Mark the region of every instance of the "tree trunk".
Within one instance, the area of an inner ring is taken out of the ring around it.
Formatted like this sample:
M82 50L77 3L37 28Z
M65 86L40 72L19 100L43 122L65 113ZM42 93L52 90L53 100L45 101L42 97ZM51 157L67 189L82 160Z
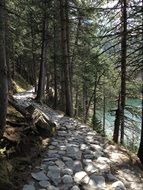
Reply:
M31 48L32 58L32 65L33 71L32 72L33 74L32 79L33 81L32 82L35 87L35 92L37 92L37 86L36 71L36 63L35 54L34 49L35 51L34 43L35 45L34 35L34 31L32 21L33 23L33 15L31 15L31 26L30 24L31 28L31 42L32 50Z
M105 135L105 128L106 114L106 99L105 92L105 88L104 86L103 95L103 132Z
M47 61L48 51L47 53L48 45L48 24L47 11L46 6L47 8L47 0L44 1L44 7L45 5L44 9L43 24L42 36L42 40L41 57L40 69L39 76L38 88L36 100L39 102L42 102L44 98L45 88L45 70Z
M57 98L58 100L57 93L57 57L56 50L57 52L56 47L56 39L57 41L56 34L56 20L55 22L56 18L55 19L56 15L54 15L54 43L53 41L54 45L53 43L54 49L54 107L56 110L57 106Z
M121 6L122 10L122 31L121 48L121 136L120 141L122 145L124 142L124 111L125 107L126 91L126 62L127 46L127 13L126 9L127 7L127 3L126 1L128 0L122 0Z
M115 121L114 126L113 141L116 143L118 143L119 136L120 122L120 116L121 118L120 114L121 110L120 112L121 108L120 103L120 94L119 92L118 106L117 111L116 109Z
M66 38L69 36L67 29L68 28L67 25L69 24L67 19L68 11L68 1L66 0L60 0L60 7L61 25L61 45L63 62L64 76L65 95L66 105L65 109L66 115L71 116L72 116L73 112L72 103L71 86L70 81L70 69L69 56L69 52L68 45L69 39Z
M137 154L142 164L143 164L143 82L142 85L142 115L141 130L141 136L140 143L138 151L138 154ZM142 16L142 66L143 64L143 14ZM143 0L142 1L142 13L143 11ZM142 76L142 83L143 81L143 74ZM143 72L143 67L142 69L142 74Z
M79 105L79 92L77 86L76 88L75 101L75 107L74 111L75 109L74 113L74 117L78 117L78 113Z
M96 98L97 90L96 92L97 88L97 77L95 73L95 78L94 87L94 91L93 100L94 104L92 105L94 106L93 111L93 129L96 129L96 110L97 100L97 96Z
M2 137L4 129L6 122L7 104L8 89L7 74L6 57L5 40L5 13L4 9L5 5L5 1L3 0L1 0L0 13L0 138Z
M86 118L87 104L87 100L88 102L87 97L87 88L86 81L87 80L83 79L83 122L86 123Z
M9 46L11 42L10 42L9 38L10 34L9 29L8 14L6 14L5 17L6 17L5 20L5 42L6 46L5 44L6 52L6 58L7 72L8 87L9 92L11 90L12 84L11 72L10 57L9 53L10 51L10 47Z

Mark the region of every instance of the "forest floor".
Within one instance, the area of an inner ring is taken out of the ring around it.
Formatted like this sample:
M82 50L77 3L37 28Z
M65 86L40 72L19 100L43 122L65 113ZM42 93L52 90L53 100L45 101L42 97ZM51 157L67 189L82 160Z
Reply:
M82 189L89 190L143 190L143 169L139 162L137 157L124 148L114 144L94 131L89 127L72 118L66 117L61 113L53 110L46 105L39 105L32 100L33 96L33 92L29 91L30 92L20 93L13 97L23 106L26 107L32 104L46 115L47 115L52 122L56 123L56 132L52 137L41 134L40 136L36 135L31 132L19 136L21 125L20 127L10 126L5 133L10 138L10 142L5 152L7 159L7 170L13 174L10 183L2 186L0 186L0 190L12 189L11 182L15 186L17 190L71 190L78 190ZM21 123L25 124L24 118L18 113L10 107L8 112L15 114L17 119L18 117ZM12 147L11 145L12 139L17 139ZM25 140L18 141L19 138L23 138ZM12 124L12 120L10 120L9 124ZM13 147L16 149L12 152ZM19 122L18 119L15 121Z

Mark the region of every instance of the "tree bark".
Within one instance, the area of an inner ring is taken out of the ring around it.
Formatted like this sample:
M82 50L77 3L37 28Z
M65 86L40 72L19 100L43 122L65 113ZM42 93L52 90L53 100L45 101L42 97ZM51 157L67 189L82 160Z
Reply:
M94 89L93 102L94 102L93 107L94 105L93 110L93 128L95 131L96 127L96 112L97 98L96 96L97 92L97 77L95 73L95 80L94 85Z
M72 102L71 86L70 81L70 70L69 55L69 51L68 47L69 39L66 38L69 36L67 28L69 27L67 25L69 24L67 19L68 11L68 1L66 0L60 0L60 7L61 25L61 43L63 63L64 74L64 78L65 94L66 105L65 109L66 115L71 116L72 116L73 113Z
M142 77L142 114L141 129L141 136L140 143L138 151L138 154L137 154L142 164L143 164L143 74ZM142 66L143 64L143 14L142 16ZM143 11L143 0L142 1L142 13ZM143 67L142 69L142 74L143 72Z
M113 141L116 143L118 143L119 136L120 124L120 116L121 118L120 114L121 110L120 112L121 108L120 103L120 95L119 93L118 106L118 107L116 111L115 120L114 126Z
M121 6L122 10L122 31L123 29L122 33L121 46L121 132L120 143L123 144L124 144L124 111L125 107L126 93L126 62L127 46L127 9L126 11L127 5L127 0L122 0Z
M43 22L42 39L41 57L40 69L39 76L38 88L36 100L39 102L42 102L44 98L45 90L45 70L47 61L48 51L47 53L48 45L48 23L47 8L46 10L47 4L47 0L45 0L44 3L44 9Z
M3 0L1 0L0 5L1 5L0 8L0 138L2 137L6 122L7 105L8 87L7 74L6 57L5 40L5 13L4 9L5 5L5 1Z

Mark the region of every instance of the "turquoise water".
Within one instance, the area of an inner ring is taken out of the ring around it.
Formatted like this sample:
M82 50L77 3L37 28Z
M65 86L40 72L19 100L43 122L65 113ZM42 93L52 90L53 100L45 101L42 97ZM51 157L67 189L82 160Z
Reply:
M126 106L134 110L135 112L134 114L132 111L132 114L129 110L125 110L125 115L126 119L125 126L125 140L127 144L134 144L138 146L138 145L140 141L141 123L141 109L142 103L140 99L128 99L126 102ZM110 138L112 138L113 134L114 125L115 117L115 113L107 112L106 111L105 118L106 118L105 123L105 129L106 135ZM100 111L98 111L97 116L98 114L98 119L100 119L102 123L103 113Z

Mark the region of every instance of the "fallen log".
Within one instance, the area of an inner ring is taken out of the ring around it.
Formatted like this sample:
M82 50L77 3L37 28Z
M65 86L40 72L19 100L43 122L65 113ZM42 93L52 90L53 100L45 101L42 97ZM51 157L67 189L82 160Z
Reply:
M50 120L48 116L43 113L40 109L36 108L32 105L29 106L25 109L29 112L27 113L30 113L33 125L37 127L37 129L41 130L45 130L50 133L54 132L55 128L56 128L56 124Z
M12 96L9 96L8 101L9 104L13 107L27 119L30 119L31 115L26 111L24 107L17 102Z
M10 97L9 100L10 105L13 107L25 117L27 122L29 126L30 127L26 127L28 130L32 128L33 130L37 132L38 131L39 133L43 133L43 132L48 134L50 135L54 132L56 128L56 124L54 122L50 121L49 117L43 113L40 109L37 108L33 105L31 105L25 108L20 104L12 97ZM24 130L25 132L25 129Z

